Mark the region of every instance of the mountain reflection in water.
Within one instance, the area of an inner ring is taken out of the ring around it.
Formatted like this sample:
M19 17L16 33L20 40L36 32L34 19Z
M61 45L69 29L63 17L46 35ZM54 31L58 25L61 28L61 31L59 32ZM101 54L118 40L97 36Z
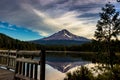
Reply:
M63 80L65 77L67 72L76 70L76 68L82 65L85 65L90 63L92 62L83 60L79 57L79 58L67 56L47 56L46 59L46 80Z
M80 61L81 62L77 61L79 62L48 62L47 60L46 65L46 80L63 80L65 77L67 72L76 70L76 68L82 65L88 64L90 62L85 61L87 62L82 61L84 62Z
M71 68L75 68L73 67L84 65L90 63L89 61L85 61L80 58L76 58L66 57L47 57L47 59L46 64L47 64L54 68L55 69L59 70L60 72L64 73L71 69Z

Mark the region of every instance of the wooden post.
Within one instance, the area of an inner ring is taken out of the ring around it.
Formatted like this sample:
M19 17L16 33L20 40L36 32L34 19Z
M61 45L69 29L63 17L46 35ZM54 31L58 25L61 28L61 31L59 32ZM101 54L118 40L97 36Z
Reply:
M19 64L20 63L16 62L15 74L19 73L18 72L18 68Z
M10 57L9 59L10 54L10 50L8 50L7 57L7 70L9 70L8 66L10 65Z
M19 64L19 74L22 74L22 62L19 62L20 66Z
M21 67L23 67L22 72L25 77L25 62L23 62L23 66Z
M15 70L15 74L19 73L18 72L18 68L19 64L20 63L16 62ZM16 52L16 58L18 58L18 53L17 55L18 51L17 49ZM15 59L15 61L16 61L16 60Z
M33 78L33 64L31 64L30 76L30 78ZM32 54L31 59L33 59L33 55Z
M41 58L40 62L41 60L40 69L40 80L45 80L45 50L41 50L41 56L40 60Z
M33 64L31 64L30 76L30 78L33 78Z
M29 77L29 63L27 63L27 69L26 73L27 71L26 76Z
M37 80L37 76L38 72L37 74L38 66L39 65L35 64L35 68L33 69L35 69L34 74L34 79Z

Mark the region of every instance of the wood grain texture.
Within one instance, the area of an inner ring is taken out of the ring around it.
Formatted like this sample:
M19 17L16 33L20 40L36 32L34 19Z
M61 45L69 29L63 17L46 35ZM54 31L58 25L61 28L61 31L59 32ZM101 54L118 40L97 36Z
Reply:
M14 76L14 72L8 70L2 69L0 69L0 80L13 80Z

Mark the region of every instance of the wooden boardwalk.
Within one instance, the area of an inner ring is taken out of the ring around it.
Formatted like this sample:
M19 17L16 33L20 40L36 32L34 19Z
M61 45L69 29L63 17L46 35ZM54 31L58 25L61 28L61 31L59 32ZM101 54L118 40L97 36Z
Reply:
M0 80L13 80L14 77L14 80L45 80L45 50L37 51L24 51L20 50L22 51L14 50L0 50L0 67L4 67L7 69L5 70L0 68ZM15 72L10 71L10 69L13 69ZM39 74L38 71L39 69L40 71L39 70L40 74L41 75L37 75ZM40 69L37 67L40 66L41 66ZM36 59L37 58L39 59Z
M13 80L14 76L14 72L13 72L9 70L1 69L0 67L0 80Z

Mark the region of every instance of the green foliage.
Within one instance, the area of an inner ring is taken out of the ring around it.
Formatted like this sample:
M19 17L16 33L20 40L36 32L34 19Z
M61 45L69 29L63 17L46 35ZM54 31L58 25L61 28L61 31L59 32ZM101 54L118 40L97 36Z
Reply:
M120 80L120 65L114 65L113 69L108 68L104 68L106 70L102 73L98 74L98 76L94 76L94 74L91 74L93 73L89 70L87 70L89 69L83 66L82 67L77 69L77 70L72 73L68 72L70 73L67 73L65 78L63 79L66 80ZM102 70L103 68L103 67L99 67L99 68L96 69L98 70Z
M0 49L13 49L26 50L39 50L44 46L40 45L27 42L23 41L22 41L15 39L12 38L5 35L1 33L0 34Z
M114 47L112 47L111 41L112 43L112 38L116 38L114 39L118 40L118 37L117 37L120 33L120 23L119 12L117 12L114 5L109 2L109 3L105 5L106 6L102 8L102 12L100 14L100 20L98 20L98 22L96 26L97 28L95 32L95 37L98 41L100 44L102 40L103 41L106 43L104 44L105 48L104 46L106 53L107 51L108 57L108 62L111 66L112 69L113 67L114 62L113 62L115 58L115 54ZM99 50L101 53L101 49ZM101 45L99 45L100 47L101 48Z
M107 69L106 67L107 71L102 74L99 74L96 78L96 80L120 80L120 66L118 65L114 65L113 69Z
M24 50L22 49L27 50L39 50L44 47L46 48L46 50L61 51L74 51L89 52L96 52L100 51L100 49L104 52L105 52L105 48L104 44L107 44L104 42L99 43L98 41L92 40L91 42L80 45L64 46L66 45L44 45L43 47L43 45L31 43L23 41L20 41L16 39L13 39L3 34L0 34L0 49L19 49ZM120 52L120 41L111 41L112 49L116 52ZM97 45L101 44L100 45L100 46Z
M120 34L120 23L119 12L117 12L114 5L110 3L109 3L105 5L106 6L102 8L102 12L100 14L100 20L98 20L98 22L96 26L97 28L95 32L95 35L96 39L101 40L99 41L103 40L106 40L107 41L111 40L112 37L116 38L117 39L118 39L117 36L118 35Z
M106 42L103 41L99 43L98 41L94 40L91 41L91 42L80 45L64 46L66 45L45 45L45 46L47 50L51 50L55 51L53 50L62 51L74 51L87 52L96 52L101 51L102 52L106 52L107 50L105 44L106 46ZM120 41L116 41L112 40L111 42L111 46L112 50L116 52L120 52Z
M80 67L82 68L79 68L75 71L72 73L68 72L70 73L67 73L67 77L63 79L66 80L94 80L93 74L92 74L90 70L87 70L89 69L83 66Z

